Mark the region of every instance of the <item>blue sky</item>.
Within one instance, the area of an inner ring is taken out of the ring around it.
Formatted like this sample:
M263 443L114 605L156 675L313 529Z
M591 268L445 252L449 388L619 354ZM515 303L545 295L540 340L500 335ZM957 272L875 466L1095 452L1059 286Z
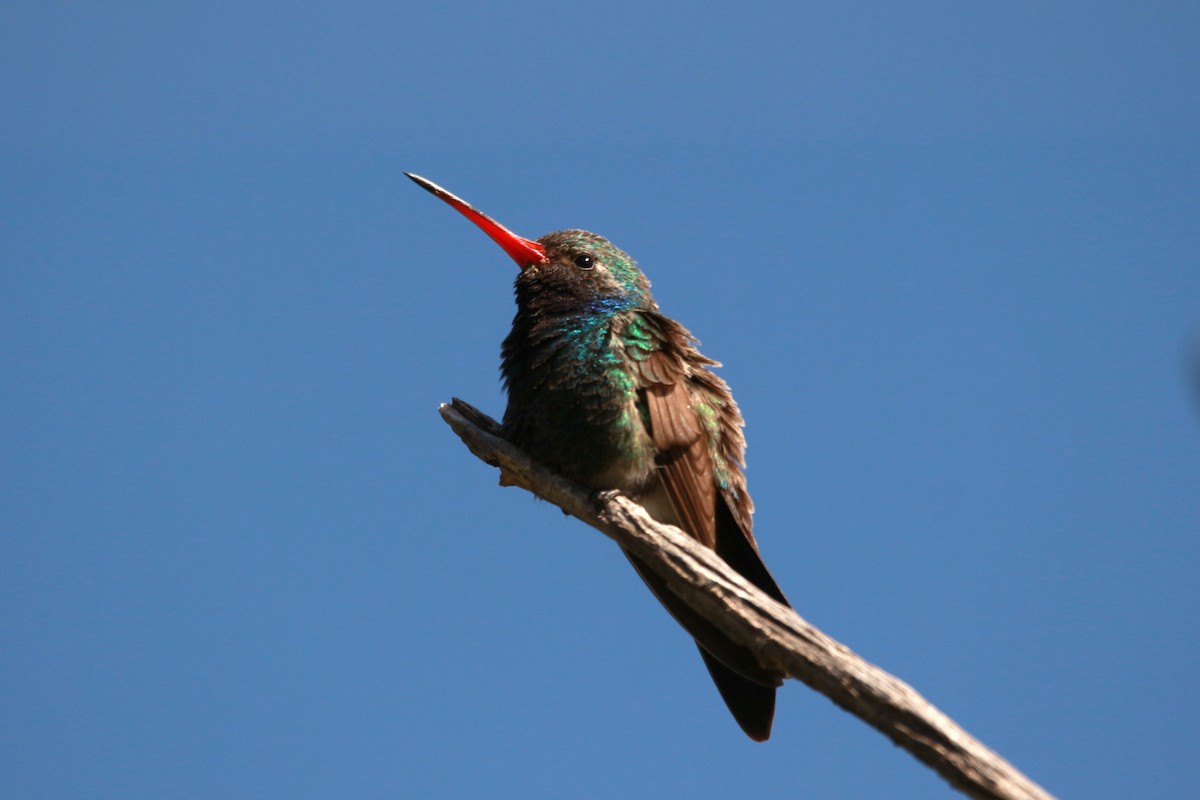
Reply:
M1183 3L478 4L77 4L8 2L0 31L0 560L0 798L411 797L957 797L945 784L879 735L798 683L782 691L772 742L753 745L730 720L693 649L605 538L496 480L439 421L435 407L455 394L499 416L498 348L512 314L512 263L463 219L403 178L404 169L430 177L528 237L575 226L601 232L639 259L662 307L701 337L745 411L757 534L767 561L801 614L917 690L1061 797L1184 797L1196 786L1200 403L1188 366L1200 334L1200 10Z

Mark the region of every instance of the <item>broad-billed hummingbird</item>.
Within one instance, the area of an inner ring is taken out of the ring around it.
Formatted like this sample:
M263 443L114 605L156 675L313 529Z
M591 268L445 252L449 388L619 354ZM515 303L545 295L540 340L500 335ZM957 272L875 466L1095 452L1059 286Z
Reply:
M457 209L502 247L521 269L515 281L517 313L502 347L502 372L508 398L502 434L536 460L583 485L596 490L619 489L643 505L655 520L676 526L720 555L730 566L777 601L788 603L761 559L751 530L753 506L743 472L743 419L725 382L709 370L719 364L702 355L688 329L661 313L650 293L650 284L631 257L600 236L581 230L555 231L535 241L518 236L451 193L424 178L406 173L413 181ZM742 729L755 741L769 738L781 675L759 665L755 657L681 602L657 575L635 556L626 553L638 573L664 606L697 642L700 653L723 699Z

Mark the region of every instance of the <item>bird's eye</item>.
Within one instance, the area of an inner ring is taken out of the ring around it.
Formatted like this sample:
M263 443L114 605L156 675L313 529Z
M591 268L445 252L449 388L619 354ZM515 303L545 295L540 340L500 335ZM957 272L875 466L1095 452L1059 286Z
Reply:
M594 267L594 260L592 256L588 254L578 254L573 259L573 264L580 269L590 269Z

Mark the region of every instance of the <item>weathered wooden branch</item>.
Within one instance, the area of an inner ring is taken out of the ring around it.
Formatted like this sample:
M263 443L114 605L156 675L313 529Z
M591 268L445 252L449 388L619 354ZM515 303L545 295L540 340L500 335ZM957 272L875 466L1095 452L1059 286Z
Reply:
M459 399L439 408L443 418L476 456L501 470L500 484L523 487L609 536L656 571L685 602L737 642L752 650L762 665L807 684L889 737L969 797L991 800L1053 800L1052 796L983 744L976 740L904 682L867 662L746 581L714 553L674 527L654 522L639 505L617 492L593 493L537 464L501 436L498 423Z

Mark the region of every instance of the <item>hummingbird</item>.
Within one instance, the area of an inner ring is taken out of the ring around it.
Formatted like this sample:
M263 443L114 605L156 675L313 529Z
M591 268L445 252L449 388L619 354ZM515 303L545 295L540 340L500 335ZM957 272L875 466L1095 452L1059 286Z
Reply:
M531 240L518 235L426 178L405 172L411 180L455 208L495 241L521 268L515 280L516 316L502 347L502 378L509 399L502 423L502 434L538 462L592 490L620 490L642 505L656 521L676 526L715 552L746 579L781 603L789 603L761 559L752 531L753 504L744 477L744 421L726 383L710 370L720 364L699 353L697 339L682 325L662 313L650 293L650 283L630 256L601 236L582 230L562 230ZM686 606L642 560L625 551L635 570L661 603L696 641L699 652L724 702L744 732L753 740L765 741L770 735L781 674L760 665L752 654Z

